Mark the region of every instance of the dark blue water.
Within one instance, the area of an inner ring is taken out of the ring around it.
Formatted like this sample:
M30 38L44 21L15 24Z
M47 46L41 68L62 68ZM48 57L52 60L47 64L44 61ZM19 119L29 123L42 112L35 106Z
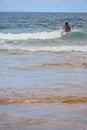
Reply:
M59 29L64 23L64 22L68 21L74 29L75 28L82 29L87 31L87 13L0 13L0 28L1 32L7 30L9 31L7 32L9 32L14 29L14 30L19 29L26 29L26 32L35 31L33 32L42 31L49 31L47 30L51 31Z

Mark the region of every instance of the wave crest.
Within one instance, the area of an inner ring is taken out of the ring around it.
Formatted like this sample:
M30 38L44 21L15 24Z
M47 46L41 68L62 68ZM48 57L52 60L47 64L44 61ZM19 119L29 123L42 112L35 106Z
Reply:
M61 31L56 31L52 32L44 32L30 33L22 33L18 34L8 33L0 33L0 40L3 40L1 39L6 40L30 40L28 39L33 40L39 40L52 39L56 39L61 37L62 35Z

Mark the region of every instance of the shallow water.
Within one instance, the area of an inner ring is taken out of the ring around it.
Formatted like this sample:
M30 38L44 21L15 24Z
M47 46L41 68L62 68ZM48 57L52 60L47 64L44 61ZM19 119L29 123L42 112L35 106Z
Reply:
M87 120L86 110L87 106L87 85L86 87L87 81L86 79L87 75L87 59L85 53L81 53L77 52L79 53L49 53L51 54L45 53L27 53L23 54L23 53L19 54L7 53L1 53L0 58L0 64L1 68L0 75L0 127L1 130L7 130L12 129L10 130L25 129L33 129L31 130L38 129L50 129L54 130L61 129L73 130L71 129L80 130L86 130L87 128L86 124Z
M6 130L13 129L11 130L26 129L33 129L31 130L38 129L49 129L54 130L61 129L65 130L65 129L69 130L73 130L73 129L77 130L81 130L85 129L85 130L87 129L87 125L86 124L87 120L86 116L87 112L86 108L87 106L86 104L76 104L70 105L66 104L62 104L58 103L60 104L40 104L22 105L9 105L11 106L5 105L3 106L2 104L0 107L0 111L1 109L0 115L1 119L0 120L0 128L1 130L6 129Z

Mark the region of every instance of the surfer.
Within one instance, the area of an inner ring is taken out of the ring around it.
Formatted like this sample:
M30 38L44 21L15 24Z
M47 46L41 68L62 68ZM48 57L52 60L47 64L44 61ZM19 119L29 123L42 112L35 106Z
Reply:
M71 31L70 26L67 21L63 27L63 30L66 32L70 32Z

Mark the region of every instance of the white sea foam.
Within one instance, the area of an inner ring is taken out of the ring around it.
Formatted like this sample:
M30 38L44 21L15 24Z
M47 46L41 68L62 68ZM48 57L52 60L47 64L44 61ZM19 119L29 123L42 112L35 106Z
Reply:
M4 39L5 40L26 40L33 39L31 40L36 39L34 40L43 39L41 40L50 39L56 39L61 37L62 35L62 33L60 29L59 31L49 32L44 32L30 33L22 33L18 34L8 33L0 33L0 40Z
M25 47L27 46L18 46L6 45L2 45L1 47L0 45L0 50L7 50L10 51L10 50L14 51L12 50L17 51L23 51L36 52L74 52L72 51L79 52L87 52L87 46L37 46L39 47L34 46L30 47L32 46L28 47L30 46Z

